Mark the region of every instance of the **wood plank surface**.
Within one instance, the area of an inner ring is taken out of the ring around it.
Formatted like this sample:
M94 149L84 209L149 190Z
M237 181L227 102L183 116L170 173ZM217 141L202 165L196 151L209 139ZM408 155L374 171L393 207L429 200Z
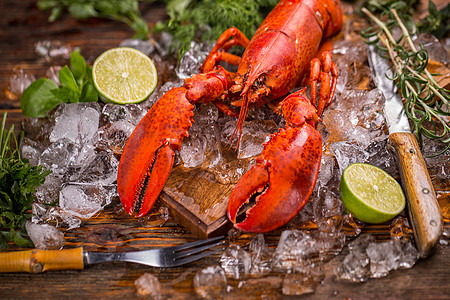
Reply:
M53 63L37 56L34 47L36 42L44 40L59 40L81 49L81 53L91 62L103 51L118 46L121 41L132 36L133 31L121 23L97 19L78 21L66 15L56 22L49 24L47 20L48 14L37 9L34 0L1 0L0 8L0 112L8 111L8 125L14 124L18 132L24 119L21 112L19 99L7 98L6 91L13 68L21 68L40 78ZM162 284L162 299L199 299L194 289L193 280L195 273L203 267L219 264L219 253L179 268L155 268L129 263L107 263L89 266L82 270L48 272L40 274L12 273L0 274L0 299L123 299L146 298L137 294L135 280L147 272L157 276ZM202 227L198 233L188 224L183 224L172 215L168 220L162 219L159 210L169 204L171 199L159 199L149 215L140 219L133 218L124 212L117 198L99 214L88 220L83 220L82 226L65 232L66 248L82 246L88 251L119 252L171 246L196 240L198 235L206 235L218 228L224 228L220 217L213 220L201 219ZM450 250L448 236L438 247L434 255L425 260L419 260L412 269L398 270L383 278L370 280L362 284L356 284L338 281L333 276L334 269L344 258L348 251L345 247L343 252L325 265L325 278L314 294L304 295L300 299L450 299ZM272 273L266 277L247 276L243 285L239 280L228 279L229 291L223 299L296 299L300 297L282 295L280 287L284 274ZM166 17L163 3L142 3L141 8L144 17L150 26ZM295 221L264 236L269 248L275 248L283 229L316 229L315 224ZM380 240L388 238L392 226L388 224L364 226L361 232L374 234ZM437 188L438 199L444 210L450 206L450 185L440 182ZM255 235L241 234L233 241L246 248ZM205 188L209 187L208 181L193 182L193 178L185 177L183 184L196 184ZM172 177L165 189L167 195L171 193L171 185L179 184L177 177ZM195 178L210 176L199 170L190 170ZM345 229L349 241L356 237L351 227ZM199 211L209 210L213 207L199 205ZM230 193L229 186L223 186L223 194ZM12 245L7 251L24 249ZM447 210L446 229L450 228ZM191 197L188 191L182 197ZM224 211L215 213L219 217ZM175 192L170 197L178 197Z

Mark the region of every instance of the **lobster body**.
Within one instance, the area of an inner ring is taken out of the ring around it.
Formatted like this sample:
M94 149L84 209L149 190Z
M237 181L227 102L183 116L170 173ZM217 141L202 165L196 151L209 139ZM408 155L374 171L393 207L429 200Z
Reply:
M330 104L333 97L337 79L337 69L327 51L320 56L318 52L323 39L339 31L342 21L342 10L338 0L304 1L281 1L266 18L250 41L237 28L231 28L223 33L201 67L201 73L186 79L184 87L171 89L154 105L138 125L126 144L119 166L118 181L119 195L126 211L137 216L145 215L159 196L172 168L174 155L187 135L192 122L194 104L212 102L221 110L230 115L236 115L228 104L240 106L239 117L234 134L239 134L238 145L249 105L259 106L276 99L275 110L283 114L286 120L286 127L273 135L258 158L257 163L238 182L228 202L227 215L234 224L242 206L254 198L256 203L246 213L246 219L234 226L244 231L265 232L274 229L286 223L300 211L310 196L316 183L321 157L321 135L315 128L325 107ZM294 87L309 81L311 88L311 101L306 97L303 90L294 93L283 99ZM223 61L238 65L237 73L230 73L218 65ZM245 50L241 58L227 52L232 46L244 46ZM320 92L317 96L317 82L321 82Z
M262 82L257 82L253 92L263 85L270 88L270 94L266 94L274 99L284 96L293 88L299 85L308 72L311 60L317 55L319 47L323 39L339 30L342 22L342 14L340 5L332 1L318 1L305 0L301 1L281 1L272 11L257 30L244 53L237 72L238 76L237 81L247 78L242 92L246 94L259 78ZM327 6L332 6L329 12ZM330 15L335 17L330 19Z

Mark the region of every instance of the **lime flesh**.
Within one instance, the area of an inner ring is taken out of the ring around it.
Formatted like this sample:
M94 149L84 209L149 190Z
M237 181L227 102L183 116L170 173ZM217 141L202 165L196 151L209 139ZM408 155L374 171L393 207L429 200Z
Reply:
M399 183L387 173L379 168L368 164L356 163L347 167L342 174L340 185L340 196L346 208L357 218L362 221L369 223L382 223L391 219L400 213L405 208L405 197Z
M129 104L143 102L154 90L157 83L157 71L151 59L146 55L136 49L125 47L118 47L106 51L99 56L94 63L93 68L93 79L96 87L105 102L111 102L119 104Z

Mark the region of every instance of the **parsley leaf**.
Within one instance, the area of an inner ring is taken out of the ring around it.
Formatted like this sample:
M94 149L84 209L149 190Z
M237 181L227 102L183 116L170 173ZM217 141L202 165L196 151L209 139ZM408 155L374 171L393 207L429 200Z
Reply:
M30 212L31 208L31 204L34 200L34 196L35 188L43 184L47 175L52 172L45 170L40 166L31 166L27 160L20 157L19 149L20 139L19 142L14 134L14 126L12 125L8 131L5 127L7 114L5 111L0 128L0 230L0 248L5 249L8 245L9 241L21 246L32 246L31 240L26 239L27 235L25 227L25 223L32 217Z
M186 51L190 49L191 41L196 40L200 40L210 42L217 40L222 33L227 29L234 26L245 34L250 39L256 30L260 25L268 13L274 8L278 1L274 0L171 0L167 0L167 10L170 20L156 24L154 31L159 32L163 31L171 33L173 37L171 48L178 51L178 56L180 59Z

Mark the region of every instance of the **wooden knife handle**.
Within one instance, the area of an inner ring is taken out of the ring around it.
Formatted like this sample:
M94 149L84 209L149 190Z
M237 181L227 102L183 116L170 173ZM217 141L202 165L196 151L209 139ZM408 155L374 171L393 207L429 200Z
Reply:
M389 139L389 143L395 150L400 168L402 181L408 204L409 214L412 225L417 247L421 257L424 258L430 255L438 242L443 230L443 222L442 215L430 177L415 136L411 133L405 132L391 133Z
M78 248L57 250L41 250L37 249L22 251L0 252L0 273L5 272L19 272L40 273L45 271L54 270L83 269L84 265L83 258L83 247Z

